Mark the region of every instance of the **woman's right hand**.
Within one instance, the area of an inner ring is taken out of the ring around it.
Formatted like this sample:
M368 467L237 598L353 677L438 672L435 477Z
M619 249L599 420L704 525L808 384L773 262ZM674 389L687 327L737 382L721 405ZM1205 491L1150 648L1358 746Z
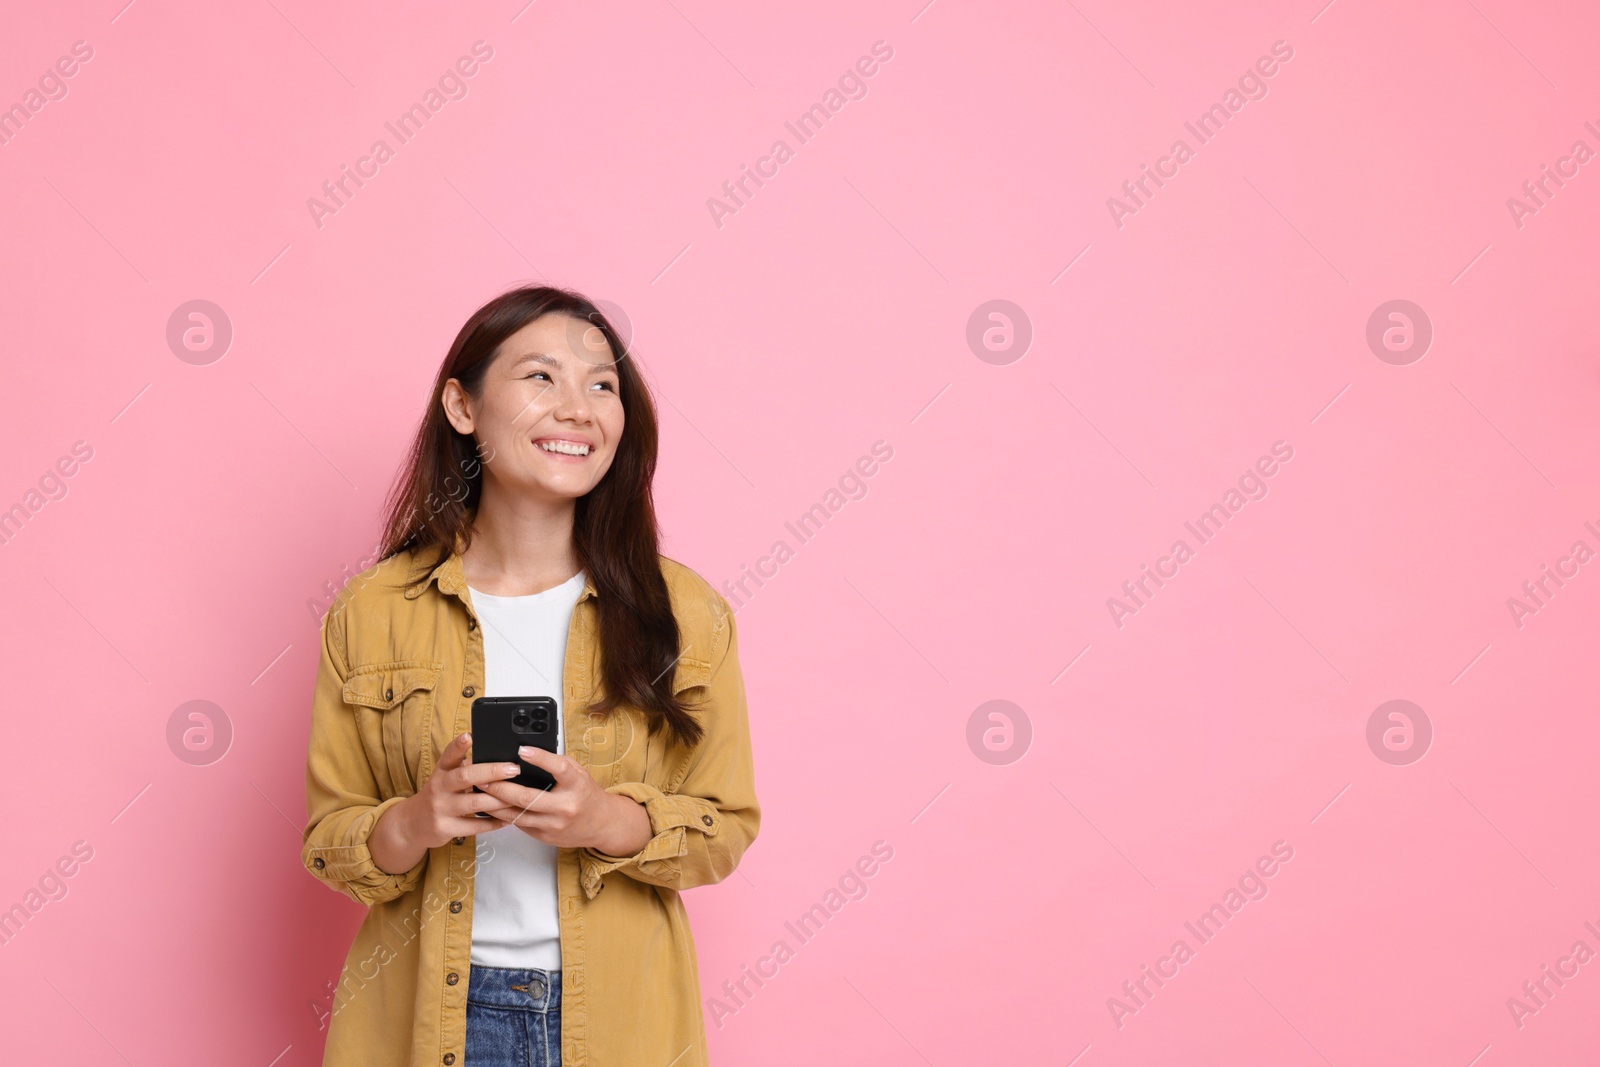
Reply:
M516 763L473 764L466 756L471 744L470 734L462 733L446 747L432 773L414 795L391 807L380 817L369 838L369 850L376 865L388 874L402 874L416 865L431 848L442 846L456 837L476 835L488 827L499 828L493 820L478 819L473 813L502 807L504 802L487 793L475 791L475 786L516 777L522 768Z

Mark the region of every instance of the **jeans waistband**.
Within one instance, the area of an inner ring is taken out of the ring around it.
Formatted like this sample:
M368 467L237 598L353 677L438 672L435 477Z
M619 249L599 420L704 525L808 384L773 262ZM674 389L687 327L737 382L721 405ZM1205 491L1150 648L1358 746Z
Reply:
M479 1005L502 1008L547 1011L559 1009L561 997L561 972L533 968L527 969L491 967L470 965L468 1000Z

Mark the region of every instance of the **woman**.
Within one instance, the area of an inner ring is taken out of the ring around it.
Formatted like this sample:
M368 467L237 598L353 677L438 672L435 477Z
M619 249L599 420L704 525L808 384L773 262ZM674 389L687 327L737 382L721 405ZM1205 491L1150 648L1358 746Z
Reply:
M590 300L567 290L530 286L496 297L468 319L450 348L390 507L381 561L343 588L324 618L307 765L308 820L302 860L314 876L369 907L334 994L325 1065L685 1067L707 1064L694 944L678 891L727 878L758 831L759 819L735 622L727 601L689 568L659 555L652 491L658 436L651 396L624 343ZM475 696L551 696L558 702L559 752L522 748L521 759L552 774L554 787L540 792L509 782L519 764L472 762L469 726Z

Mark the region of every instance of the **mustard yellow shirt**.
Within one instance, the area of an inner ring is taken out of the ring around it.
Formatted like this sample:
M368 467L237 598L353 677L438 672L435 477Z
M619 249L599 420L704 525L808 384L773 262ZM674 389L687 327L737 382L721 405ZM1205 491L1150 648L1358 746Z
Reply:
M323 618L307 763L307 822L301 858L311 875L368 908L333 994L324 1067L463 1067L476 838L460 838L430 851L409 871L392 875L377 868L366 844L378 817L425 782L445 744L470 727L471 702L484 688L483 640L468 598L459 551L431 571L425 583L407 590L405 583L433 554L404 551L351 579ZM661 556L682 650L672 686L699 716L707 734L692 751L647 731L643 713L627 705L602 718L584 711L600 683L596 588L588 579L571 618L564 669L563 718L567 755L584 765L603 788L644 804L654 837L633 856L611 856L588 848L559 850L557 871L562 965L561 1056L564 1067L705 1067L707 1060L695 947L679 891L727 878L758 832L760 818L734 616L725 599L691 569Z

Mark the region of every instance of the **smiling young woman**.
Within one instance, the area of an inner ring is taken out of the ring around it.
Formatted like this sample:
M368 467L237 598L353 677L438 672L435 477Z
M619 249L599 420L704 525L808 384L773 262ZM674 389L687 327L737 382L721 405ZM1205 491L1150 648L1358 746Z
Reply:
M569 290L529 286L492 299L464 324L438 373L431 402L391 499L381 562L343 589L325 616L307 765L308 820L302 858L311 874L370 909L348 954L334 1001L324 1064L498 1065L707 1064L694 944L678 891L727 878L757 834L760 819L734 617L726 601L692 570L659 554L652 490L658 438L651 396L624 342L592 302ZM511 783L519 764L472 761L471 706L475 696L553 697L557 705L558 751L522 748L520 758L554 776L546 792Z

